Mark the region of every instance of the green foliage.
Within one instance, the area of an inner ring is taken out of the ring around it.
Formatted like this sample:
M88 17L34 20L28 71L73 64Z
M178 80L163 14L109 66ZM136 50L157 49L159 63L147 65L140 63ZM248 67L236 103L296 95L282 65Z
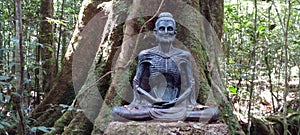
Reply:
M233 87L229 87L228 90L233 94L237 94L237 89Z
M226 74L226 85L230 94L230 96L234 102L237 112L241 118L247 119L248 112L251 83L254 83L254 90L252 100L252 106L251 113L255 116L259 116L272 115L281 111L280 108L284 104L283 99L283 92L285 88L285 77L289 78L288 87L291 88L292 81L299 79L299 74L295 76L292 76L292 67L300 67L299 57L300 55L299 32L300 25L299 21L300 9L299 11L300 3L295 1L292 4L291 14L288 31L288 56L285 55L284 48L284 34L286 27L288 12L288 6L286 1L275 1L275 5L270 1L258 1L257 21L255 26L254 20L255 14L253 1L239 1L225 3L224 10L224 32L223 43L225 47L226 59L226 64L225 68ZM285 66L284 62L286 58L288 62L288 77L284 73ZM288 113L292 113L298 110L292 109L288 109ZM292 97L288 100L294 100L298 97ZM256 40L254 40L254 34L256 34ZM251 78L254 74L254 80ZM292 90L289 94L293 94ZM270 110L266 108L271 107Z
M46 17L47 21L52 24L60 25L67 26L66 22L68 21L54 19L52 18Z

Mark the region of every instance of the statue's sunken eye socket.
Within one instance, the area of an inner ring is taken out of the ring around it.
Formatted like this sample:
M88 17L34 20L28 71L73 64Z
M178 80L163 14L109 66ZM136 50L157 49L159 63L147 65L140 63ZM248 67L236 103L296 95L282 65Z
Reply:
M167 27L168 32L169 31L173 31L174 30L173 27L169 26L170 27Z
M165 27L159 27L160 32L161 31L165 31Z
M174 28L170 26L168 27L167 27L167 31L173 31L174 29ZM159 31L165 31L165 29L166 27L159 27Z

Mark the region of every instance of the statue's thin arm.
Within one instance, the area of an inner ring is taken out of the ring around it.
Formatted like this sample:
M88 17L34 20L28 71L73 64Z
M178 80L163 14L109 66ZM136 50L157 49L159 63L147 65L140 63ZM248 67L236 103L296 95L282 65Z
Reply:
M183 94L180 95L177 101L177 103L180 103L186 99L191 93L193 89L194 81L194 80L191 67L191 63L189 61L188 63L184 63L182 68L185 72L185 77L188 84L188 85L187 89L185 89Z
M147 72L144 70L147 70L147 68L145 68L146 65L140 63L140 60L138 64L139 65L136 72L136 75L133 82L134 88L138 93L139 94L149 102L152 103L158 102L158 100L152 96L150 94L140 87L140 81L143 73L141 72Z

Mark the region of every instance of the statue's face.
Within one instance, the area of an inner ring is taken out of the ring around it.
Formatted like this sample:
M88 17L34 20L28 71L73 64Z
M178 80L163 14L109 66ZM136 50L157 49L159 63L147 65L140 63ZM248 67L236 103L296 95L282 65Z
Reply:
M160 21L157 25L156 31L155 35L158 41L164 43L172 43L170 42L174 41L176 34L176 30L174 22L170 20L164 20Z

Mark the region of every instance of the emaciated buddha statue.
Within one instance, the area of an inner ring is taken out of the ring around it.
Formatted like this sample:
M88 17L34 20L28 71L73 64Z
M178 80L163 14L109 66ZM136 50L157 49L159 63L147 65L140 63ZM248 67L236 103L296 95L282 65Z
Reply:
M217 120L219 116L219 110L215 108L204 107L196 102L197 93L194 87L195 83L192 71L191 54L187 51L174 47L173 42L177 33L175 21L171 13L164 12L159 15L155 25L154 32L158 45L152 48L144 50L139 53L138 60L137 70L133 81L134 99L129 105L114 107L112 111L114 120L127 120L144 121L148 120L169 121L200 121L209 122Z

